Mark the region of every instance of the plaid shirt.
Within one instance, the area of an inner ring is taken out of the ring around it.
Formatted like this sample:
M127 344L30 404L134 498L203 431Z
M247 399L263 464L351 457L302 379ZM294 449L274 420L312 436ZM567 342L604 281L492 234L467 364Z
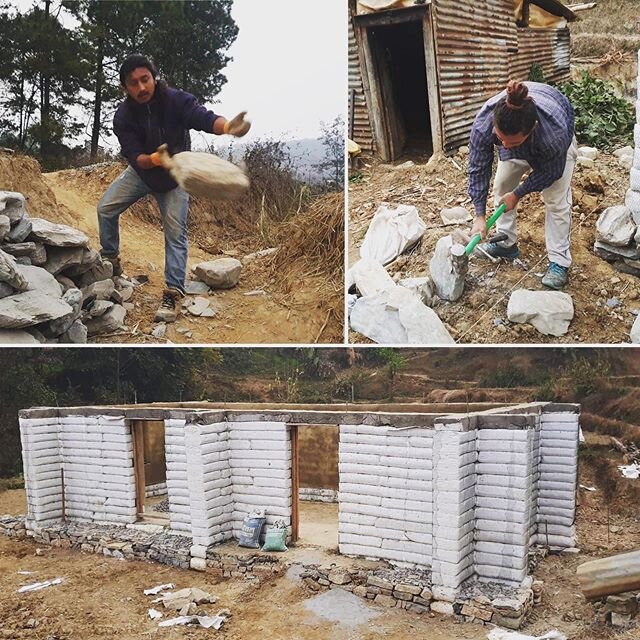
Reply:
M499 147L499 157L502 161L516 159L525 160L532 167L532 172L513 192L520 198L529 193L542 191L550 186L562 176L565 167L567 152L573 140L575 119L573 107L567 98L557 90L545 84L530 82L525 82L535 103L538 114L538 123L531 134L521 146L511 149L505 149L495 134L493 122L493 112L498 101L506 95L506 90L486 102L476 117L471 132L468 171L468 192L473 202L477 215L485 215L494 155L494 146Z

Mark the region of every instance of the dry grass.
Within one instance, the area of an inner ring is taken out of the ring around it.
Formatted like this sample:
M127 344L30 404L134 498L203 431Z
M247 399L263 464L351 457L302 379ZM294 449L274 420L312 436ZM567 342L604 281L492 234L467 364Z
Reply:
M640 47L640 13L637 0L599 0L595 9L578 13L580 19L570 25L572 41L572 55L580 57L600 57L613 50L636 52Z

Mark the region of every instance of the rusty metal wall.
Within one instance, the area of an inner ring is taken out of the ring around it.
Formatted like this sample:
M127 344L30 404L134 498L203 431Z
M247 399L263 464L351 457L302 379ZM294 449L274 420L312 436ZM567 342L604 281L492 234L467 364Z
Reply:
M348 136L362 148L362 153L370 155L375 152L375 144L366 101L363 85L357 45L352 20L350 13L348 32L348 90L349 94L348 115L348 124L350 128L352 109L354 107L353 132L348 128Z
M467 142L474 117L485 101L504 88L509 78L508 58L517 52L517 33L513 10L513 0L433 0L436 38L436 51L443 120L443 146L445 151L451 151Z
M510 58L510 64L509 75L510 79L527 80L532 65L537 62L542 68L546 82L559 82L568 81L570 77L570 33L568 28L546 30L518 29L517 33L518 39L518 50L516 55Z

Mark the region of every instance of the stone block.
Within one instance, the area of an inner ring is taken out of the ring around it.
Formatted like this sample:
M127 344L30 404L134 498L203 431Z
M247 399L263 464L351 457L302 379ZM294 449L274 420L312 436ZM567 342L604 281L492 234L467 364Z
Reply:
M396 599L390 596L388 596L383 594L379 594L375 596L374 602L381 605L389 607L395 607L397 603Z

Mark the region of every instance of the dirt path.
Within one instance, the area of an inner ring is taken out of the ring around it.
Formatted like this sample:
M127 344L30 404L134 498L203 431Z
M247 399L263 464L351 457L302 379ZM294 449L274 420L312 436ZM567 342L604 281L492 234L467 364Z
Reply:
M312 343L329 339L323 334L327 312L318 307L313 283L300 287L288 298L278 291L276 281L259 259L244 266L239 285L233 289L211 293L211 306L218 312L214 318L199 318L187 314L181 315L176 323L169 325L164 339L158 339L150 335L154 325L152 321L164 287L164 246L162 230L157 226L138 219L128 211L121 218L121 253L125 273L130 276L145 274L150 281L136 290L133 299L135 307L127 316L128 333L106 338L101 336L100 342L136 343L163 342L196 344L211 343ZM97 190L78 187L72 178L74 173L72 169L43 175L58 201L68 209L67 223L73 224L89 235L94 247L99 247L96 214ZM202 250L192 242L189 253L189 265L217 257ZM246 254L230 248L227 254L239 258Z

